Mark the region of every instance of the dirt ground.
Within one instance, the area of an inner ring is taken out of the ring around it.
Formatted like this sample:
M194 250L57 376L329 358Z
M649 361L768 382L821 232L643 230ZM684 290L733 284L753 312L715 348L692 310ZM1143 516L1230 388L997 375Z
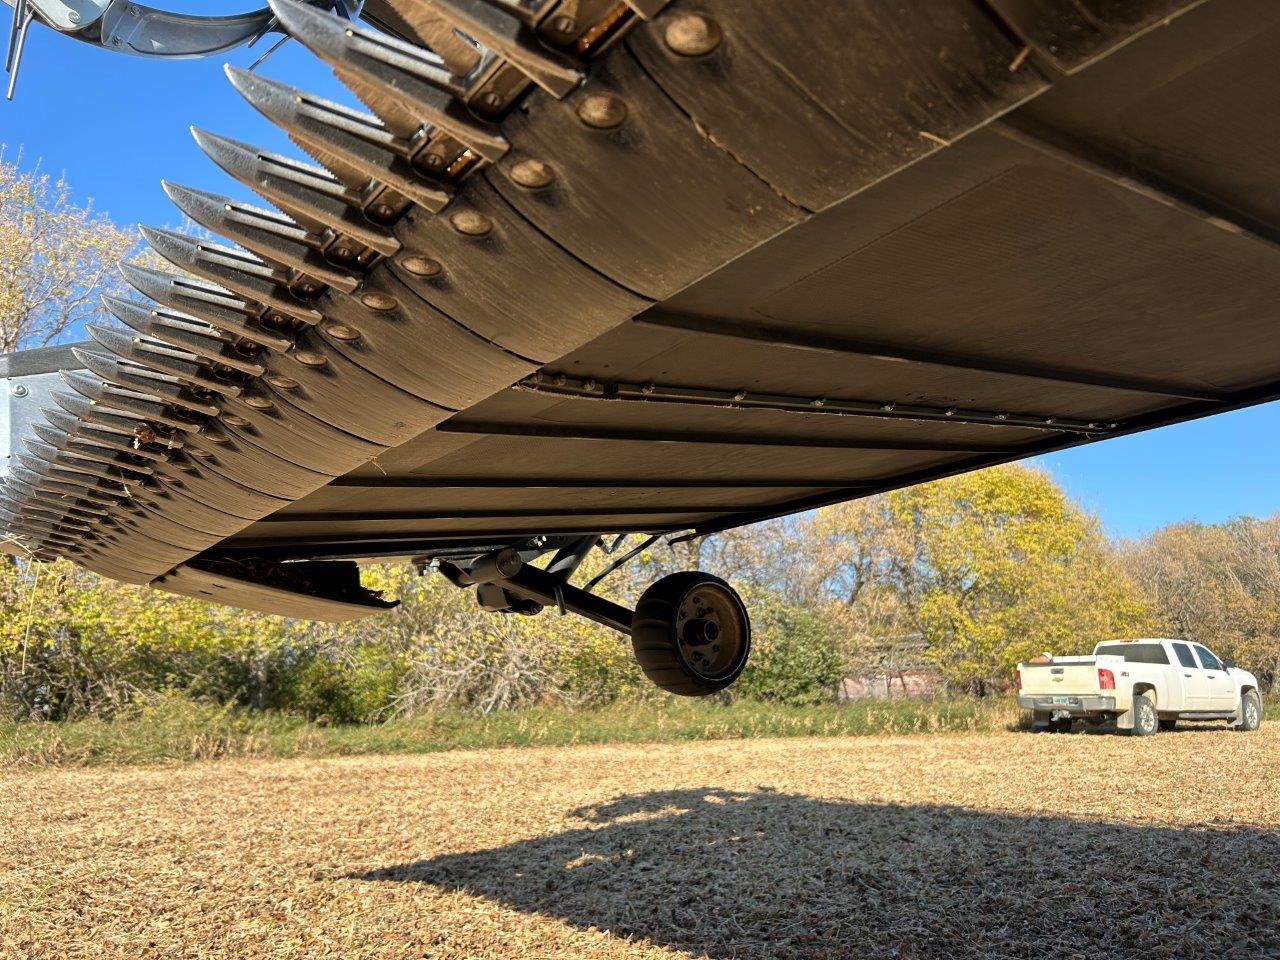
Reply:
M1249 958L1280 956L1280 726L1250 736L1217 729L1163 734L1153 739L1012 733L522 750L298 761L231 761L170 767L7 771L0 774L0 957L101 957L640 958L680 956L730 958Z

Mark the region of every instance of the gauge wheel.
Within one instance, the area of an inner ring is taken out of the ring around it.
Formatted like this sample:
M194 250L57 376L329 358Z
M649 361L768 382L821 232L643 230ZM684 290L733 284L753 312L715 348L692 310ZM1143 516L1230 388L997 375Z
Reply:
M723 579L697 571L671 574L652 584L638 601L633 618L632 635L634 655L648 678L664 691L683 696L706 696L728 687L741 673L749 657L751 633L749 615L738 593Z
M1250 732L1258 730L1261 724L1262 713L1260 700L1257 693L1253 691L1246 691L1242 696L1240 713L1241 719L1236 729L1242 732Z
M1159 731L1159 719L1156 706L1150 696L1144 693L1134 697L1132 709L1134 714L1132 732L1132 736L1153 736Z

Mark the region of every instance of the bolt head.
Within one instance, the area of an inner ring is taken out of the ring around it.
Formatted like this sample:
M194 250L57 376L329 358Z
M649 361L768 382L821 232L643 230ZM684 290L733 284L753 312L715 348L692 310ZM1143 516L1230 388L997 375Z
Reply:
M604 93L586 95L578 104L577 111L580 120L586 125L600 129L609 129L621 125L627 117L627 105L616 95Z
M416 276L423 277L436 276L442 272L442 265L437 261L428 257L416 255L411 255L400 258L399 262L403 269Z
M555 177L554 171L544 162L534 159L524 159L514 164L510 169L510 178L518 185L527 189L538 189L547 187L554 181Z
M398 306L397 301L392 297L384 293L373 291L369 291L362 294L360 299L363 304L373 310L386 311L394 309Z
M492 221L486 216L476 211L470 210L462 210L451 215L450 222L455 230L463 234L471 236L484 236L490 233L492 229Z
M255 409L264 410L271 409L274 403L268 398L264 396L253 394L242 396L243 402L248 406Z
M672 18L667 22L664 38L667 45L673 52L686 57L698 57L707 55L719 46L723 38L722 32L716 21L699 14L684 14Z
M221 417L222 421L227 425L241 428L250 426L250 421L237 415L228 414Z
M333 322L331 323L326 323L323 327L324 332L335 339L342 341L354 341L359 339L361 335L359 331L349 325Z
M281 389L295 389L299 386L299 382L292 378L276 374L270 374L265 377L266 382L275 387Z
M325 365L327 361L324 355L317 351L305 349L295 350L293 356L298 362L306 366L315 367L321 367Z
M20 383L12 387L10 391L12 396L19 397L25 397L28 393L28 388Z
M77 24L81 22L81 17L79 13L75 11L68 12L68 21L73 24Z

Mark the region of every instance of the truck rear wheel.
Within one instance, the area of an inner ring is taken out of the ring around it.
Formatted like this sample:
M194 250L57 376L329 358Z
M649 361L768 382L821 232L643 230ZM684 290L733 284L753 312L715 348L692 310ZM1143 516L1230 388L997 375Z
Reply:
M1159 720L1159 729L1163 732L1170 732L1175 730L1177 726L1177 718L1169 718Z
M1156 734L1160 728L1159 716L1154 702L1148 693L1135 695L1133 702L1133 726L1131 732L1133 736L1151 736Z
M1240 713L1241 719L1236 729L1241 732L1250 732L1258 730L1261 724L1261 703L1257 693L1253 691L1246 691L1242 696Z

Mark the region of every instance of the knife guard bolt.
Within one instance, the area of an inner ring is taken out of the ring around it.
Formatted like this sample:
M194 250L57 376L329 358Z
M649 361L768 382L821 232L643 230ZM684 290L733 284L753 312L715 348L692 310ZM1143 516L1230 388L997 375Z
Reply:
M265 377L266 382L275 387L281 389L295 389L299 386L299 382L292 378L275 374L270 374Z
M673 52L686 57L698 57L707 55L716 49L722 41L723 35L719 25L713 20L698 14L687 14L674 17L667 23L664 36L666 44Z
M476 211L470 210L462 210L451 215L450 222L456 231L465 235L481 237L489 234L492 228L492 222L488 217Z
M441 273L443 267L438 261L424 256L412 255L401 258L400 265L408 272L416 276L425 277L435 276Z
M326 323L323 328L324 332L335 339L342 341L354 341L359 339L361 335L359 331L348 325L340 323Z
M315 367L320 367L325 365L327 361L323 354L317 351L302 349L295 352L294 357L298 362L306 366Z
M387 311L395 309L398 305L397 301L392 297L384 293L374 291L370 291L361 295L361 302L367 307L374 310L383 311Z
M514 164L510 170L510 177L516 184L527 189L538 189L547 187L554 181L555 177L554 171L544 162L534 159L525 159Z
M273 403L269 398L258 395L251 394L243 397L243 402L248 406L255 409L264 410L273 408Z
M583 98L579 103L577 109L578 116L583 123L596 129L609 129L621 125L627 117L627 106L621 99L611 94L591 94Z

